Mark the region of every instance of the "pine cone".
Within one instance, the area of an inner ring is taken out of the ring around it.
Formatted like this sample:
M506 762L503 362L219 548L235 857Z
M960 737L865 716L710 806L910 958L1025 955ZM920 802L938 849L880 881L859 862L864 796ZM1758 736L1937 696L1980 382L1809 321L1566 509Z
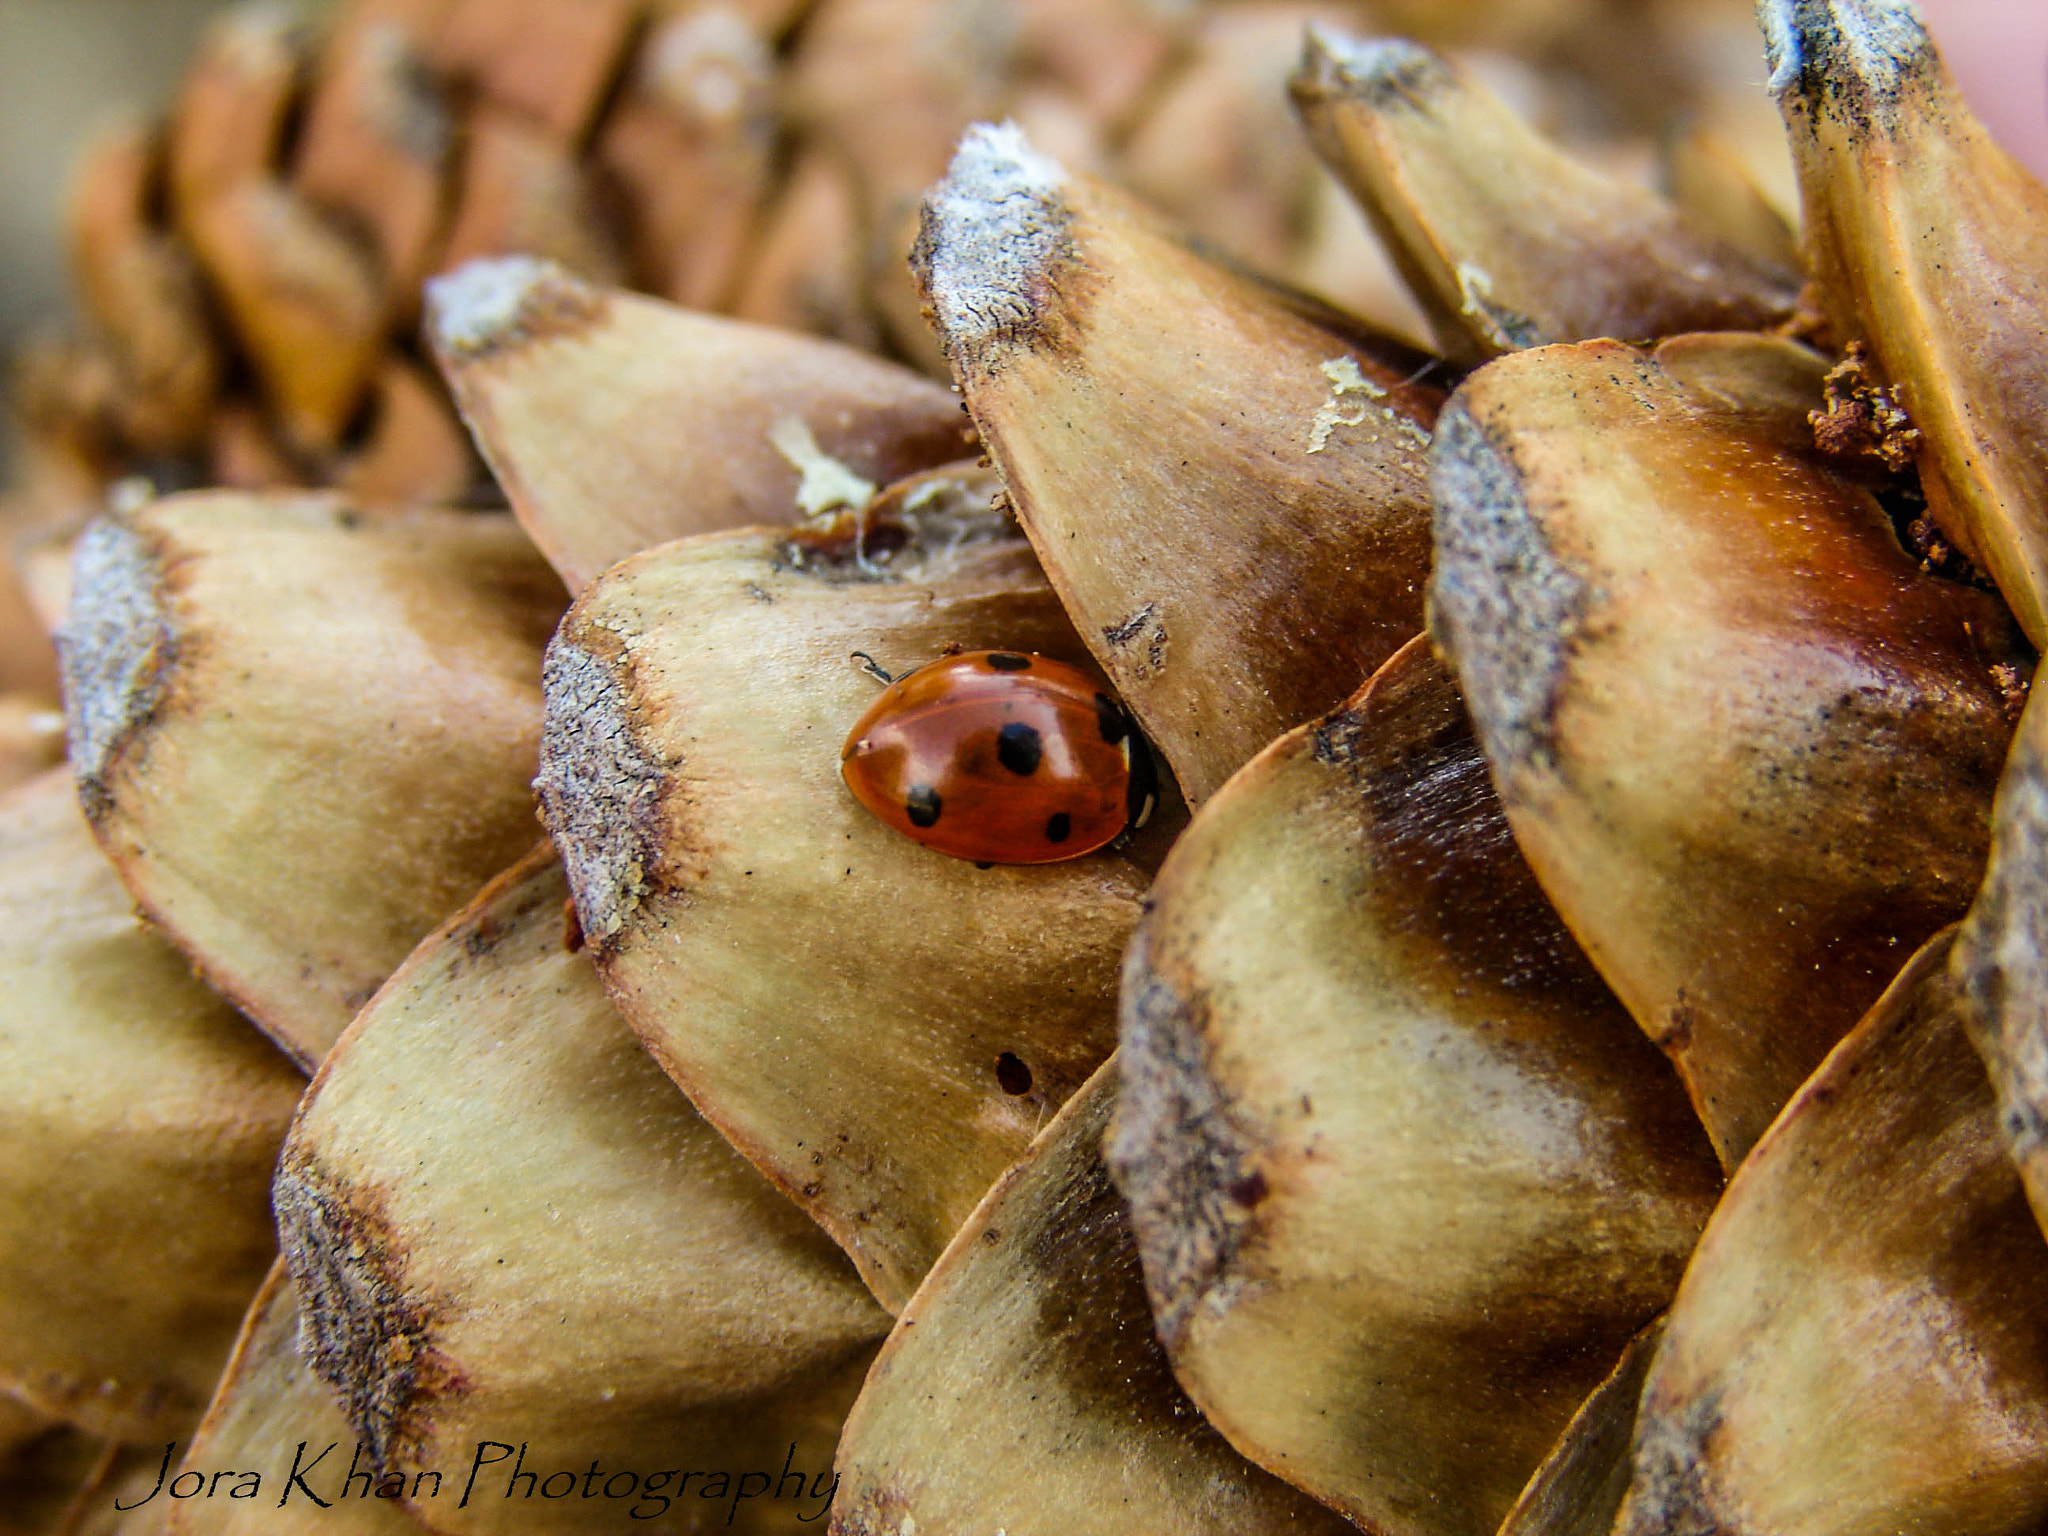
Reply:
M124 475L144 475L157 488L334 486L367 503L430 504L487 492L415 339L421 281L479 255L519 252L554 260L591 281L626 284L687 306L842 339L944 371L904 266L919 199L970 122L1013 117L1070 163L1121 182L1236 257L1394 327L1417 330L1413 310L1296 132L1277 88L1294 62L1304 18L1369 26L1371 7L924 0L651 4L643 0L349 0L314 28L269 5L233 12L217 26L165 121L113 130L85 155L72 204L72 254L91 333L34 359L23 377L34 500L60 511ZM1740 99L1721 82L1671 65L1655 113L1641 110L1639 67L1618 102L1599 106L1585 84L1624 78L1592 57L1591 37L1619 32L1655 59L1721 22L1661 19L1632 4L1545 0L1516 7L1395 8L1397 21L1447 38L1565 61L1572 74L1515 76L1522 96L1616 144L1675 120L1681 110Z
M124 495L76 541L60 645L70 761L0 799L0 901L16 902L0 1122L0 1437L28 1510L64 1487L115 1533L736 1530L868 1533L1369 1530L1411 1536L2033 1530L2048 1519L2048 1165L2041 1153L2048 723L2025 707L2039 624L2048 196L1976 128L1905 0L1763 0L1765 50L1807 217L1796 249L1720 134L1676 140L1672 200L1532 129L1468 61L1321 21L1288 82L1303 141L1354 196L1413 296L1409 335L1225 256L1162 213L1189 167L1272 160L1230 80L1270 35L1265 14L1019 7L1014 30L920 31L962 12L845 0L800 18L607 6L384 5L344 11L308 74L281 27L239 20L196 75L162 150L105 151L87 283L152 316L38 398L99 378L92 422L50 407L82 478L217 447L231 418L251 456L298 484ZM974 863L904 835L991 804L1054 844L1072 731L1107 776L1159 762L1119 841L1081 858ZM402 505L469 488L471 469L391 495L350 478L386 456L363 402L402 371L423 414L458 412L513 515ZM870 814L840 778L883 675L906 754L902 817ZM1592 72L1587 14L1537 3L1485 15ZM822 336L757 323L823 270ZM1281 217L1266 263L1302 277L1315 243ZM1046 703L1052 662L1096 680L1095 708ZM1244 187L1228 218L1250 231L1277 203Z

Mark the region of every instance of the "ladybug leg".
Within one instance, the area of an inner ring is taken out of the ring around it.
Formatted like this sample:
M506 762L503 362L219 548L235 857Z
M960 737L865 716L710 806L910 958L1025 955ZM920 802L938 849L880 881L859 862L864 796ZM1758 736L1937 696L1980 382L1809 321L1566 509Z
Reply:
M851 658L858 659L862 664L862 670L886 685L893 683L896 679L863 650L850 653Z

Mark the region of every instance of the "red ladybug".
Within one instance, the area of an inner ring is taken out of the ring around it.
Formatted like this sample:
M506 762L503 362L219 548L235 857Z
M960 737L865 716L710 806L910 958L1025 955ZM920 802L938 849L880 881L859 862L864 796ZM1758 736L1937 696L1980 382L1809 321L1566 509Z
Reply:
M1157 780L1148 749L1124 709L1082 671L1040 655L982 650L948 656L893 679L868 663L889 685L853 728L842 752L842 775L856 799L884 823L922 845L953 856L985 863L1044 863L1086 855L1145 822L1156 800Z

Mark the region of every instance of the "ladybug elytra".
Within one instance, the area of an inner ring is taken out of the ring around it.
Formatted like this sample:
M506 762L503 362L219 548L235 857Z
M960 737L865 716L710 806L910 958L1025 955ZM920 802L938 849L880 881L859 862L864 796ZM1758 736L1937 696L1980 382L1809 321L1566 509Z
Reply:
M1157 782L1149 751L1124 708L1084 672L1038 654L982 650L947 656L892 679L869 664L889 685L853 728L842 752L842 775L857 801L894 830L935 851L983 863L1046 863L1090 853L1144 823L1156 800Z

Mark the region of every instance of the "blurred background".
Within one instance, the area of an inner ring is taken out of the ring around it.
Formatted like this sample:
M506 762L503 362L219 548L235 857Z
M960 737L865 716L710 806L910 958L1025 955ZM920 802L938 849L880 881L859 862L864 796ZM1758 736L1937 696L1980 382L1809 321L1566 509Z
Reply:
M212 16L228 8L231 0L0 0L0 483L6 482L10 453L6 391L14 354L35 329L67 326L73 301L65 270L62 218L67 173L78 151L96 127L125 112L153 113L167 105L193 48Z
M72 303L65 272L61 215L68 171L92 130L123 112L153 114L166 106L208 20L230 6L221 0L0 0L0 381L9 359L35 330L65 327ZM2048 178L2048 4L2041 0L1923 0L1923 7L1951 63L1983 114L2008 147ZM323 9L318 0L305 0L291 10L311 18ZM0 481L6 470L4 442L0 442Z
M228 7L226 0L0 0L0 355L8 354L36 323L60 321L69 310L60 224L66 173L77 151L95 128L126 109L149 113L166 106L209 18Z

